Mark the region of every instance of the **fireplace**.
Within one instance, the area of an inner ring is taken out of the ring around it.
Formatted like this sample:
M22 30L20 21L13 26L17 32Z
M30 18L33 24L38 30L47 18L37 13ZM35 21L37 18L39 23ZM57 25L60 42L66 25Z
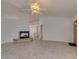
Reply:
M19 38L22 39L29 38L29 31L20 31L19 34Z

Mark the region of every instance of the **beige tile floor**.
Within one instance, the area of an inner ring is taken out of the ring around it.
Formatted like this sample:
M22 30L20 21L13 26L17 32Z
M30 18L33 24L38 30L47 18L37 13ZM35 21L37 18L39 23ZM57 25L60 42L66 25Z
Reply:
M31 42L17 43L18 44L13 43L10 43L2 44L1 49L1 56L2 54L1 59L77 59L77 48L75 47L69 46L68 43L59 42L51 41L37 40L35 40Z

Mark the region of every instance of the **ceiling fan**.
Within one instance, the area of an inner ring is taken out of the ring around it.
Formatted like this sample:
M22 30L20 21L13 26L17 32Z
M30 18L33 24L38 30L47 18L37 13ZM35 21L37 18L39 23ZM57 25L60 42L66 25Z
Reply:
M21 11L24 11L33 13L40 14L41 12L45 12L46 10L40 7L40 3L39 2L41 1L37 0L32 0L31 5L30 3L30 8L28 9L24 8L26 9L21 9Z

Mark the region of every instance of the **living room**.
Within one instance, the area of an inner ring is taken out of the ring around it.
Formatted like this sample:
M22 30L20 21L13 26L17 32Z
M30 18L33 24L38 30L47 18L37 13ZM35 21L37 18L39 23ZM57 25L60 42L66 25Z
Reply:
M75 32L74 28L77 29L75 24L77 24L77 0L2 0L1 3L1 31L2 29L1 38L2 36L1 40L2 50L1 55L2 53L2 59L76 59L77 44L76 36L77 38L77 31L75 35L74 32ZM31 9L36 7L33 6L39 7L36 9ZM34 5L34 3L39 3L36 5ZM22 35L23 37L20 36ZM75 42L76 40L76 44ZM22 50L19 50L20 49ZM12 52L13 51L15 52Z

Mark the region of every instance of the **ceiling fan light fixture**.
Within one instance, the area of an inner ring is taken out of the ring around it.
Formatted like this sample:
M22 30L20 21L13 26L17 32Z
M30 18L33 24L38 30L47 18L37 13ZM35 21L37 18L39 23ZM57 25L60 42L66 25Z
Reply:
M38 3L36 2L34 3L32 3L31 6L32 13L40 13L40 8Z

